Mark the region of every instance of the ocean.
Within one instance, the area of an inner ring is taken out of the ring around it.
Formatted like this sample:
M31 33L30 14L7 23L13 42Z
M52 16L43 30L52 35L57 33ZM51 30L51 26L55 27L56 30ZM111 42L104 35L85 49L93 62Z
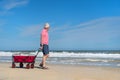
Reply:
M98 66L111 67L120 68L120 50L77 50L79 51L71 50L63 50L57 51L59 50L52 50L54 51L50 51L50 56L47 61L47 63L52 64L62 64L73 65L94 66ZM36 55L37 51L0 51L0 63L5 62L12 62L12 55L17 54ZM42 52L38 52L40 53L38 54L35 61L38 63L42 60Z

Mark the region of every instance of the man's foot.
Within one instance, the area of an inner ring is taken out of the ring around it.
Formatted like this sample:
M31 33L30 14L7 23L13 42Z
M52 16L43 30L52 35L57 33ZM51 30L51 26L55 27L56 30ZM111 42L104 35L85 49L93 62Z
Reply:
M41 67L43 67L43 64L38 65Z
M42 69L50 69L47 67L42 67Z

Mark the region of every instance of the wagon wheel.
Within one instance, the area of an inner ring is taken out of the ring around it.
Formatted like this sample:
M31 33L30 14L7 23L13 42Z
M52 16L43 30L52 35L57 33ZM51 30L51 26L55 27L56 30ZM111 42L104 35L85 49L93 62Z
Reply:
M34 68L34 63L31 63L31 68Z
M14 62L12 62L12 68L15 68L16 66Z
M21 69L22 67L23 69L23 63L21 61L19 65Z
M29 63L26 65L26 69L29 69L30 67Z

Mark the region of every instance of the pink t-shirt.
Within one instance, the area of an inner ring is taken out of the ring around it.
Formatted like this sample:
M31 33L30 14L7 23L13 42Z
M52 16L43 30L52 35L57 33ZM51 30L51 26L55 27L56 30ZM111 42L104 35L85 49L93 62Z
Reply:
M48 39L49 41L48 31L45 29L43 29L41 33L41 42L39 43L43 44L47 44L47 46L49 42Z

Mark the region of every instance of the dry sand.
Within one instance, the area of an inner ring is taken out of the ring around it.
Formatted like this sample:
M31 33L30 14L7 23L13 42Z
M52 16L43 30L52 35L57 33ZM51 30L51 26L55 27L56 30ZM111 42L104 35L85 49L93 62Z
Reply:
M38 65L36 62L35 66L37 66L33 69L17 68L11 68L11 63L0 63L0 80L120 80L120 68L112 68L102 67L86 66L78 66L62 65L48 65L50 69L48 70L44 70L37 67Z

